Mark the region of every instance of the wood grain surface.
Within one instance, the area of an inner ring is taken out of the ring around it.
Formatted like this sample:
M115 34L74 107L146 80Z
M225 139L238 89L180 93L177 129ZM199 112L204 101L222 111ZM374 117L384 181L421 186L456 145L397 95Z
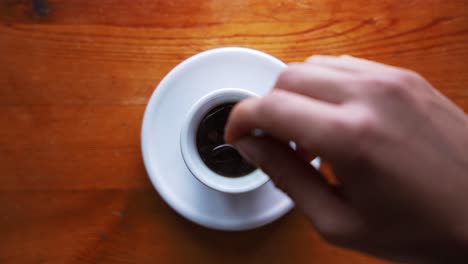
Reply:
M179 216L167 206L150 184L142 163L139 136L143 112L150 95L163 76L180 61L202 50L224 46L243 46L263 50L286 62L301 61L313 54L349 54L417 70L463 109L468 110L468 1L418 0L395 1L339 0L110 0L0 0L0 263L368 263L385 263L373 258L331 246L322 241L299 211L294 210L279 221L257 230L235 233L208 230L193 224Z

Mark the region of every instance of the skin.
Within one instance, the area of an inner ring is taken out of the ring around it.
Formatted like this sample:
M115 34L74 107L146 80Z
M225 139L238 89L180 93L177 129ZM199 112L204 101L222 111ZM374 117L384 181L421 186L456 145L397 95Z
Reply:
M325 56L314 56L302 63L291 64L280 75L271 93L263 97L247 99L237 104L230 115L226 128L225 141L236 146L244 157L254 163L267 173L275 184L292 198L324 239L338 246L356 250L387 259L412 263L460 263L468 259L468 120L465 113L435 89L423 78L415 72L348 56L335 57ZM309 161L318 155L331 165L338 184L330 184L321 173L310 166ZM252 136L253 129L262 129L267 136ZM292 150L287 144L292 140L299 146L297 151Z

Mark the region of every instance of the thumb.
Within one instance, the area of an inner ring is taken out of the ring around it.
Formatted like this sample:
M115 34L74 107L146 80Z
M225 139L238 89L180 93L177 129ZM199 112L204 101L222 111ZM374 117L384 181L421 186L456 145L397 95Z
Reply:
M317 230L325 239L330 240L335 243L340 243L351 237L353 233L357 231L357 216L354 211L342 198L338 193L336 187L328 184L319 171L314 168L298 156L289 146L270 137L255 137L249 136L240 139L233 144L244 157L256 165L268 174L277 187L283 190L294 200L296 204L310 219Z

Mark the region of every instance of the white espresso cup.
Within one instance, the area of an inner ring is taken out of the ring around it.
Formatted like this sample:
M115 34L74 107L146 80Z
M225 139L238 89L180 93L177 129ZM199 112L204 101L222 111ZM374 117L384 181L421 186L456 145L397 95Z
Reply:
M210 169L201 158L197 148L196 141L197 132L201 121L209 111L217 106L227 103L233 103L249 97L258 95L246 90L237 88L223 88L210 93L204 96L195 103L191 108L188 113L180 134L180 145L183 158L187 166L193 175L201 182L212 189L228 193L241 193L255 190L270 180L268 176L259 169L256 169L252 172L244 176L236 177L226 177L218 174Z

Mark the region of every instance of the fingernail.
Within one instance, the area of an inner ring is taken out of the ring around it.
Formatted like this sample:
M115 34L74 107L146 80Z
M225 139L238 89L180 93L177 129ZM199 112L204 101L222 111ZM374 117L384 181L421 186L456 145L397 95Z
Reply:
M235 142L233 145L245 159L252 163L258 166L259 147L255 141L256 140L249 137L245 137Z

